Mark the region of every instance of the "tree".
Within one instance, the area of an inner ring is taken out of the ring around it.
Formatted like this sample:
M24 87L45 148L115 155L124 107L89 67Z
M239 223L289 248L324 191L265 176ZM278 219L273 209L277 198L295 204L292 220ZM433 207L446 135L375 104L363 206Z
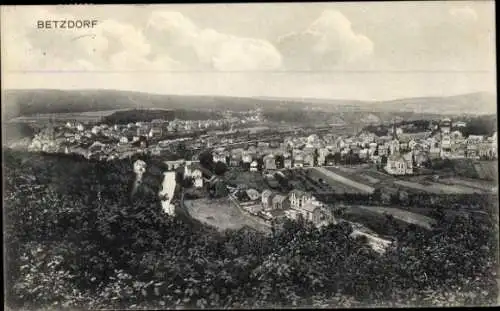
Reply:
M284 167L284 156L280 154L278 156L277 154L275 160L277 168L279 169Z
M224 175L225 172L227 172L228 168L226 164L220 161L219 161L215 163L214 168L214 173L219 176Z
M214 164L213 157L212 153L208 150L206 150L199 154L199 160L201 165L210 170L213 168Z
M333 154L330 153L325 156L325 161L326 165L330 165L334 163L335 163L335 158Z
M314 166L318 166L318 164L319 152L317 148L316 149L315 147L313 156Z
M387 164L387 159L388 159L386 155L382 155L381 158L381 162L380 160L381 167L385 167Z
M341 153L339 152L335 152L334 155L334 162L335 164L339 164L341 161Z

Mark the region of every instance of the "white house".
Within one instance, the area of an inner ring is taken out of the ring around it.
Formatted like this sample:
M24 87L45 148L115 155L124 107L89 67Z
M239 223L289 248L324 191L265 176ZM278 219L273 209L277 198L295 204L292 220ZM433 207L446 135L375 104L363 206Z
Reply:
M313 200L312 194L298 190L292 190L289 194L290 201L291 207L297 209L301 207L307 203L311 203Z
M193 177L194 187L197 188L202 188L203 186L203 181L202 174L201 170L197 169L194 169L191 174L192 179Z
M253 172L257 172L258 170L258 165L257 161L252 161L250 165L250 171Z
M386 172L392 175L400 175L413 174L413 165L412 161L413 161L411 152L404 155L398 154L392 154L388 157L386 166L385 167Z

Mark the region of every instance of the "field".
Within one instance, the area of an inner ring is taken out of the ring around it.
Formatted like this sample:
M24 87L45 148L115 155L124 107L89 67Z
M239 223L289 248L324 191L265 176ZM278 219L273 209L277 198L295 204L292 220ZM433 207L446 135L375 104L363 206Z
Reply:
M461 185L481 190L489 192L490 191L494 191L495 185L490 182L486 182L481 180L477 180L459 177L449 177L451 178L442 179L438 180L442 183L449 184L454 184Z
M336 187L341 185L345 188L346 187L356 191L354 192L369 193L373 193L374 188L361 182L360 178L356 178L359 180L355 180L351 177L356 175L354 174L347 176L347 174L342 174L339 169L334 168L331 167L327 168L314 168L311 170L315 171L324 176L323 178L329 183L336 188Z
M494 161L482 161L474 164L474 167L480 179L489 180L493 180L498 182L498 162Z
M260 231L266 231L267 227L263 225L252 217L244 214L227 198L217 199L205 199L190 200L186 200L184 204L188 212L191 216L201 222L215 227L222 231L228 229L239 229L245 227L250 227Z
M428 176L415 176L395 177L369 168L359 167L355 168L351 167L329 167L320 169L330 171L337 175L333 178L328 180L335 189L340 189L345 192L353 192L352 188L358 191L365 191L382 186L393 187L401 187L411 191L424 192L436 194L468 194L488 192L492 191L493 187L492 183L488 181L458 176L448 177L443 178L436 182L427 181ZM487 163L484 170L490 169L491 164Z
M465 194L481 193L481 190L455 184L455 185L444 184L442 183L428 182L424 184L412 181L400 180L395 180L394 183L395 184L402 187L424 192L438 194L452 194L456 193Z

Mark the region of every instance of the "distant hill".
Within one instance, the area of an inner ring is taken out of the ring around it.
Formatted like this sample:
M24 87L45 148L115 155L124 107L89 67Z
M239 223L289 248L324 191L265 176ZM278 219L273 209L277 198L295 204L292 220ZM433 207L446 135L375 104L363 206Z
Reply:
M245 110L255 108L261 101L249 98L205 96L162 95L127 91L105 90L6 90L3 94L2 102L4 103L4 118L9 119L22 116L51 113L68 113L109 110L141 108L174 109L225 110L229 109L236 110Z
M386 119L381 114L397 112L399 116L405 113L407 118L412 114L444 114L448 115L459 114L496 114L496 98L493 94L485 93L475 93L446 97L431 97L413 98L374 102L350 100L339 100L299 98L250 98L238 97L165 95L126 91L110 90L47 90L6 90L2 93L3 115L4 120L22 116L50 113L72 113L96 111L140 108L203 110L246 110L260 107L268 111L323 111L335 113L338 117L347 122L365 117L370 113L377 118Z
M431 97L411 98L376 102L369 106L377 110L411 111L417 113L431 113L452 115L469 114L496 114L497 108L497 103L496 96L490 93L482 92L473 93L446 97Z

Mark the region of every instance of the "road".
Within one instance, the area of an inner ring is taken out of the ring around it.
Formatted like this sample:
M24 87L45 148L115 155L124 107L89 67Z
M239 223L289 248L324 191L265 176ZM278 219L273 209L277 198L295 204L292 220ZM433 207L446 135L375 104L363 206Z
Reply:
M176 185L175 176L175 172L164 172L164 179L163 179L161 188L159 192L159 196L165 198L165 200L161 200L162 207L165 212L171 215L173 215L175 210L174 206L170 203L174 195L174 193Z

